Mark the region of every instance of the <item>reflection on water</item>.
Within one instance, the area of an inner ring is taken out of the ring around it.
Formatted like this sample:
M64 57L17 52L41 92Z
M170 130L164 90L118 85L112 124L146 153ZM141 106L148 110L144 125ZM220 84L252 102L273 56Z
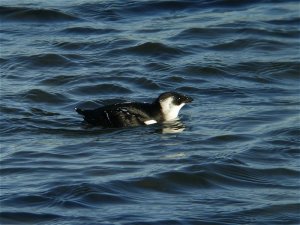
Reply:
M168 121L164 122L162 125L162 133L165 134L179 133L184 131L185 130L185 126L181 121L180 119L176 119L178 120Z

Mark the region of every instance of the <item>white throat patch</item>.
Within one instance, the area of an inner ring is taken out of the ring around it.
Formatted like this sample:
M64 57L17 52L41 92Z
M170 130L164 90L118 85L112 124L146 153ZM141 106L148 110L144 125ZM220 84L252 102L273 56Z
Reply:
M162 101L160 101L160 103L162 110L163 115L165 120L168 121L176 119L178 115L180 110L185 104L186 103L183 103L179 105L174 105L173 102L173 97L170 97Z

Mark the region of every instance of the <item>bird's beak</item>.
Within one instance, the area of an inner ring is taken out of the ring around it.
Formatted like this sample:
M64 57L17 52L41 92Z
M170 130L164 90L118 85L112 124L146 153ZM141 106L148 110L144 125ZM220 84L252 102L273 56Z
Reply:
M189 103L193 101L193 98L186 96L185 97L185 103Z

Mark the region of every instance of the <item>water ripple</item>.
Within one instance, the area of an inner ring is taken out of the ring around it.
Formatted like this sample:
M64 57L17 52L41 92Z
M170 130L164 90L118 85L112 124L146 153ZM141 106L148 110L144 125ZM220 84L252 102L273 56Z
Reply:
M113 53L122 53L140 55L144 55L156 57L177 57L181 55L186 54L186 52L178 48L171 47L161 43L156 43L148 42L136 46L130 47L124 49L118 50L113 51Z
M68 98L65 96L59 93L50 93L46 91L39 89L31 89L21 96L28 100L34 102L52 103L56 103L55 104L64 102L68 101Z
M106 34L117 31L118 30L112 29L98 29L91 27L71 27L63 30L61 31L63 32L72 34L76 34L87 35L87 34L91 35L95 34L96 35L102 34Z
M1 6L0 9L1 19L3 20L7 20L20 22L24 22L24 21L37 23L48 22L56 22L71 21L78 20L79 18L75 16L58 10L42 9L37 8L15 7L7 7Z
M58 2L59 1L27 2L7 0L0 7L1 31L1 96L0 111L1 161L0 173L1 177L0 224L7 224L154 224L299 224L299 143L299 89L300 73L298 41L300 36L298 4L295 0L277 1L242 1L226 0L204 1L165 0L159 1L87 1L83 0ZM151 102L164 91L178 91L194 98L193 103L183 107L178 120L161 124L122 129L109 129L87 126L75 111L74 107L95 108L103 105L127 101Z
M101 85L96 85L90 86L92 85L86 86L81 86L76 88L73 92L77 94L83 94L87 95L98 94L105 94L110 92L114 92L122 94L131 93L131 90L126 88L119 85L113 84L99 84Z
M42 213L22 212L1 212L0 216L0 220L3 224L22 223L38 223L54 221L59 219L63 217L61 216L56 214L46 213Z

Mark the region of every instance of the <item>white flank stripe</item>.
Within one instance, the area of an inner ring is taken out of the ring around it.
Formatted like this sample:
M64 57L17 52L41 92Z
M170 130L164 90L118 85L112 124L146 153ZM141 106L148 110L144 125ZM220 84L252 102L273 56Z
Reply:
M147 125L154 124L158 122L155 120L150 120L143 122Z

